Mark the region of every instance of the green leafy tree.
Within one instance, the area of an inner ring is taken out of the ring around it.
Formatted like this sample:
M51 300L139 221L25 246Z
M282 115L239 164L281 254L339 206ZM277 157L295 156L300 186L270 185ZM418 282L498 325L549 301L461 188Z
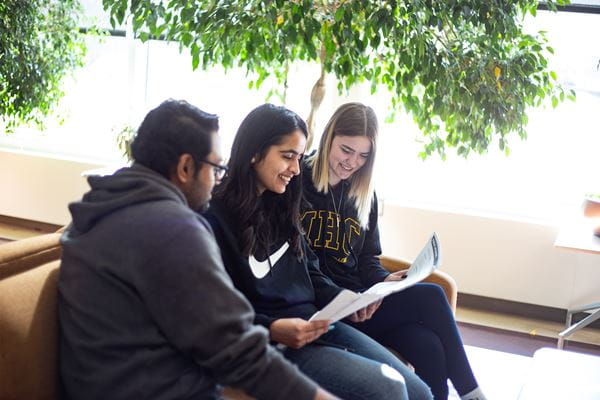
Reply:
M193 69L221 65L227 68L244 66L252 78L250 86L258 87L269 77L275 77L283 87L286 83L289 64L298 60L318 61L323 69L311 95L312 110L308 120L310 127L323 95L325 73L334 74L338 82L338 90L343 91L360 82L370 82L373 92L386 87L391 94L391 116L402 108L412 115L425 138L422 158L437 152L443 157L447 148L455 148L459 155L467 156L470 151L485 153L495 139L508 154L507 138L512 132L526 138L527 108L541 105L545 98L550 98L555 106L566 97L564 90L556 84L556 75L547 68L547 55L553 52L542 32L532 36L523 31L523 19L527 13L535 15L538 5L535 0L488 0L409 1L359 0L336 1L282 0L261 1L249 0L132 0L102 0L115 25L131 16L134 30L142 41L160 37L178 42L191 53ZM567 1L546 2L551 9Z
M0 122L3 122L6 132L10 133L18 125L28 123L42 125L45 117L49 115L62 96L61 83L66 74L82 64L85 49L77 24L76 16L81 9L77 0L1 0L0 5Z

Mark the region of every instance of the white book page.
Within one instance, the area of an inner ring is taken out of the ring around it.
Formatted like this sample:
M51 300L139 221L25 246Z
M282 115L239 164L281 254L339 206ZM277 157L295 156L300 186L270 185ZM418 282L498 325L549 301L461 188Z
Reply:
M441 251L436 233L433 234L419 254L417 256L406 273L406 278L400 281L381 282L374 285L363 293L356 293L349 290L343 290L326 306L311 317L309 321L318 320L329 320L333 322L340 320L378 300L382 299L389 294L403 290L419 282L424 279L437 269L441 262Z
M417 283L424 279L437 269L441 261L441 255L439 243L437 236L434 232L432 236L408 269L406 273L406 278L400 281L380 282L374 285L363 293L375 294L383 296L400 291Z
M383 298L384 296L373 294L361 293L358 298L346 307L334 315L331 319L332 322L335 322L346 317L363 308Z
M341 318L335 319L335 317L337 315L346 307L361 296L359 293L353 292L349 290L342 290L335 298L322 309L313 315L308 321L327 320L338 320Z

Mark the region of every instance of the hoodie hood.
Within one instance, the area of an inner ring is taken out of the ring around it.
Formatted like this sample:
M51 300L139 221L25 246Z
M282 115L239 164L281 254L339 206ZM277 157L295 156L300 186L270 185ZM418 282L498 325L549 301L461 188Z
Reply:
M172 200L187 205L187 201L179 188L161 175L150 169L139 164L134 164L133 166L120 169L112 175L102 176L90 176L88 180L91 190L84 195L81 201L72 203L68 206L72 216L72 224L79 233L87 232L103 217L124 208L142 203L164 200Z

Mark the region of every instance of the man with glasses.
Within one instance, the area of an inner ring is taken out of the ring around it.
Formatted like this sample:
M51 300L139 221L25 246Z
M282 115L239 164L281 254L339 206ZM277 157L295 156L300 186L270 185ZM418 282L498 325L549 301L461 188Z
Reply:
M219 165L211 162L207 160L203 160L202 162L206 163L212 166L213 168L214 175L216 180L219 181L223 178L225 174L228 170L228 167L224 165Z
M215 399L219 396L218 383L240 388L258 399L333 399L268 345L269 338L266 330L253 324L254 315L251 306L233 286L222 265L221 256L208 223L194 211L202 210L208 203L213 186L224 174L217 135L218 119L183 101L167 100L145 117L132 144L133 165L108 176L89 176L91 190L79 201L69 205L72 221L61 239L63 251L59 283L60 371L66 399Z

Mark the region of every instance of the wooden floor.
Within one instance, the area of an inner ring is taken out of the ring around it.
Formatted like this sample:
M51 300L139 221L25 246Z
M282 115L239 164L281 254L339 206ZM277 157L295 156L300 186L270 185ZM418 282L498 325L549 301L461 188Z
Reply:
M4 222L0 222L0 240L4 241L13 240L17 240L37 235L41 234L40 233L27 228L12 225Z
M502 352L479 347L466 345L465 348L471 367L479 385L482 389L488 400L517 400L530 371L533 358L531 357ZM450 387L449 400L460 400L460 397L450 382Z
M51 224L39 223L21 222L17 219L9 217L0 216L0 241L14 240L18 240L39 235L46 233L55 232L60 226Z
M544 340L548 339L552 342L556 342L558 335L565 327L562 323L523 317L509 314L496 313L458 306L456 317L457 321L470 325L480 325L499 330L506 330L516 332L534 339ZM600 329L585 328L570 336L570 342L577 342L600 347Z
M495 328L484 325L485 321L477 321L477 324L467 324L462 322L458 322L459 328L464 344L477 347L518 355L530 357L538 350L545 347L556 348L557 340L553 338L524 333L513 330ZM570 340L565 342L564 350L586 354L600 356L600 346ZM598 334L597 330L589 329L595 333ZM486 318L493 316L490 312Z

